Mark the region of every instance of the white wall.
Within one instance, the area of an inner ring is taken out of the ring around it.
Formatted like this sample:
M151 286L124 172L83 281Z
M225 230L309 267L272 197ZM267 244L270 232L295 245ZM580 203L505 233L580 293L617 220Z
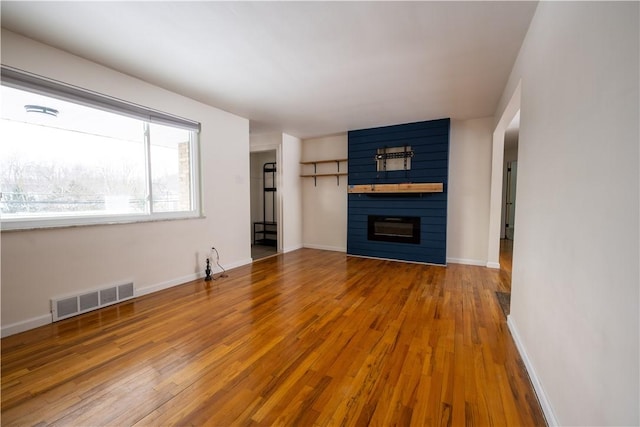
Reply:
M451 120L448 199L447 238L447 262L477 265L485 265L487 260L487 247L489 207L491 160L491 138L493 123L493 117L468 120Z
M90 226L43 230L2 232L1 248L2 300L2 331L4 335L51 322L49 298L133 280L136 294L141 294L196 278L204 268L204 259L213 244L218 249L222 265L228 268L251 262L248 223L250 219L249 188L249 121L170 92L96 64L2 29L2 63L38 74L201 122L202 130L200 136L204 218L119 225Z
M303 245L306 247L346 252L347 230L347 190L348 180L346 176L340 176L339 186L336 177L317 178L317 186L312 178L302 178L302 201ZM302 140L302 161L309 161L347 158L347 133L329 136ZM337 171L336 163L317 164L317 173L333 173ZM313 173L313 165L304 165L304 172ZM347 172L347 162L340 163L341 172Z
M500 118L514 90L521 80L521 120L519 144L517 223L513 263L510 326L550 422L562 425L639 425L639 294L640 282L639 259L639 168L639 3L540 2L497 111Z
M282 142L282 133L270 133L256 134L252 133L250 136L250 148L251 152L259 152L264 151L277 150L281 148Z
M298 249L302 247L302 205L301 182L299 164L301 157L301 139L287 134L282 134L282 182L280 183L282 202L282 220L284 226L282 240L282 251L287 252Z

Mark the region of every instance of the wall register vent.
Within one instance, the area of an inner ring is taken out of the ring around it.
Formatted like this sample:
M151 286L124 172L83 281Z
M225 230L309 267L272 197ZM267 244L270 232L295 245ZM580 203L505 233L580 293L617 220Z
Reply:
M52 317L53 322L71 317L104 307L134 298L134 291L133 282L120 285L83 293L73 296L51 299Z

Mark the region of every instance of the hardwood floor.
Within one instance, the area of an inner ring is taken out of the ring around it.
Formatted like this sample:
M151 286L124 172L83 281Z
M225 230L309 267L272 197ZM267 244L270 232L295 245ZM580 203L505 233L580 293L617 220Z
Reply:
M251 256L252 260L256 261L256 260L260 259L277 254L277 250L275 246L259 245L252 245L251 250Z
M201 425L205 426L256 425L326 426L331 425L480 425L544 425L543 415L494 294L507 286L500 271L452 264L446 268L351 257L341 253L305 249L272 257L229 271L229 277L212 282L196 281L91 313L2 339L2 425L15 425Z
M509 281L511 276L512 271L513 253L513 240L501 239L500 242L500 246L499 261L501 270L509 275Z

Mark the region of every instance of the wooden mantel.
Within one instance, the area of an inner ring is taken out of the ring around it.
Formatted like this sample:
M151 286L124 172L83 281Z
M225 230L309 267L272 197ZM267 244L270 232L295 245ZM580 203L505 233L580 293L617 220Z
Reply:
M374 184L352 185L348 186L348 193L424 193L443 192L443 183L402 183L398 184Z

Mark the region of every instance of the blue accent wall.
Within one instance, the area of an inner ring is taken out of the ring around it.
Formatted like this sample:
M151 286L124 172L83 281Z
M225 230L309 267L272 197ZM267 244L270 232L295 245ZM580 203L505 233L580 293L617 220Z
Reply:
M419 183L444 183L443 193L399 194L348 194L348 219L347 254L439 264L446 265L446 237L449 143L450 119L435 120L352 131L348 132L348 185L373 184ZM367 215L400 216L409 216L420 217L421 237L420 244L371 241L367 238ZM403 146L408 144L415 153L411 161L411 170L378 172L375 157L378 149Z

